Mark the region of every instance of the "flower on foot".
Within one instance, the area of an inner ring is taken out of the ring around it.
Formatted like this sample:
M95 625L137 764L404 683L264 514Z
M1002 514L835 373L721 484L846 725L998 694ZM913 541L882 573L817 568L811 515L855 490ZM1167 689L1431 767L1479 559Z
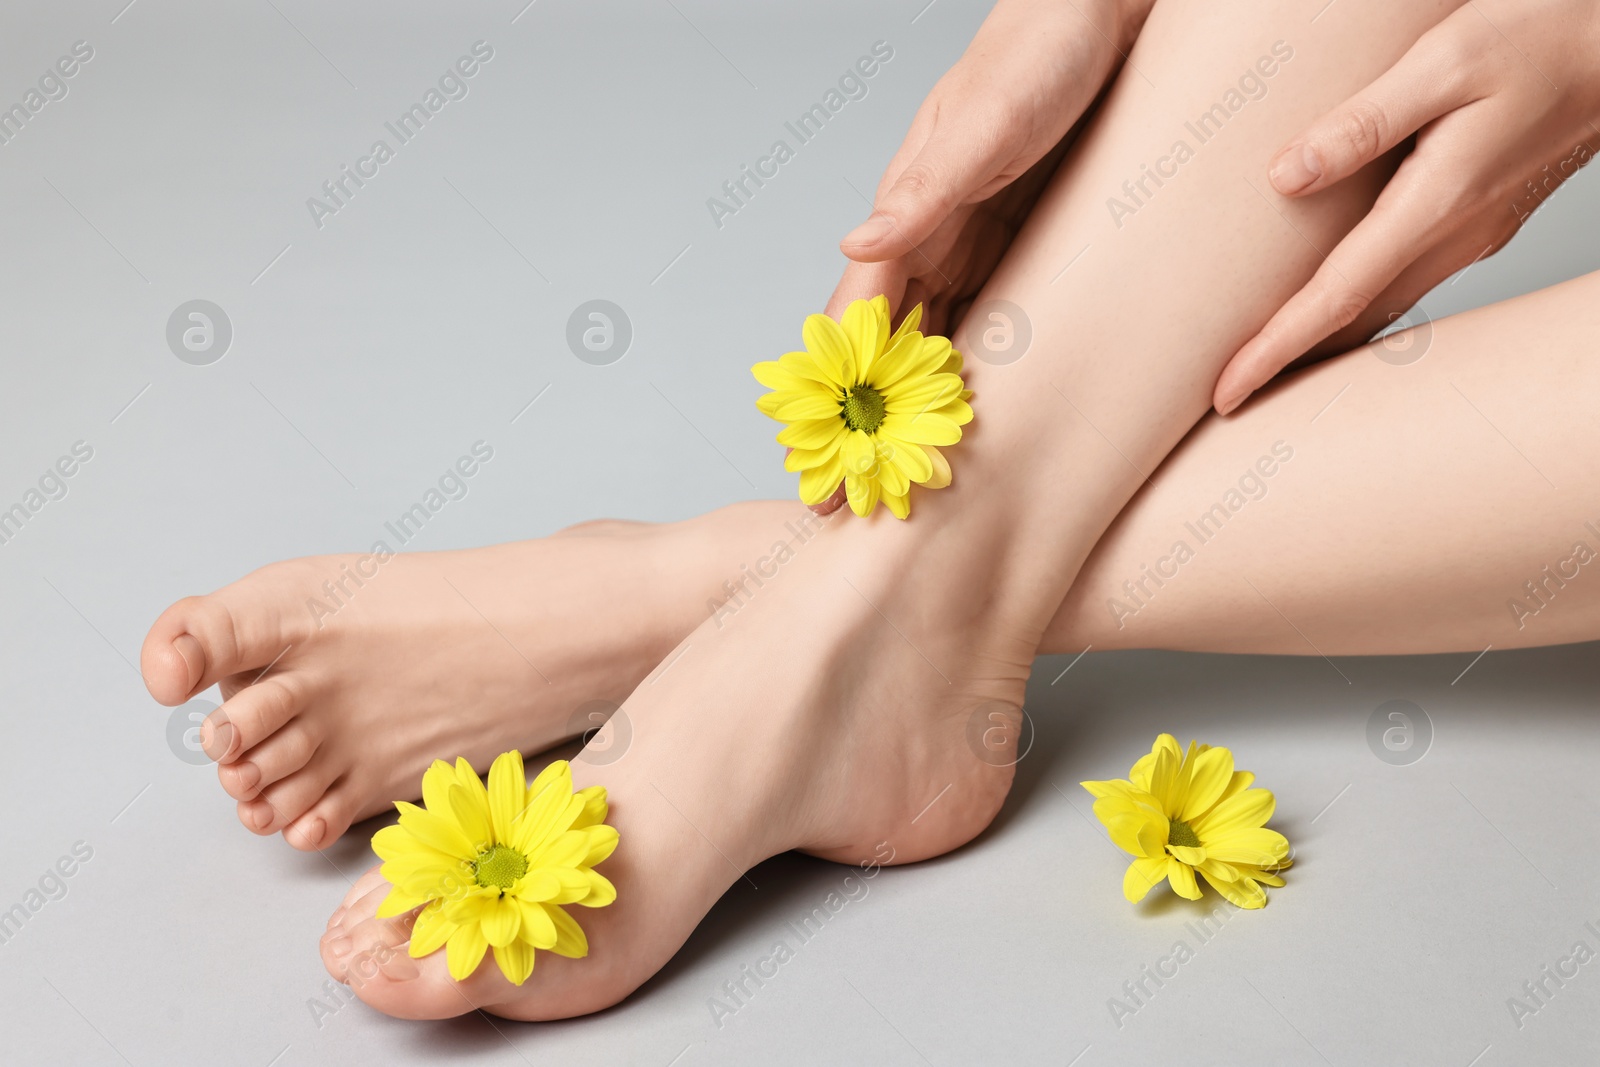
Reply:
M1258 909L1268 902L1262 884L1281 888L1285 883L1275 872L1290 866L1288 841L1281 833L1264 827L1276 808L1274 795L1265 788L1251 788L1255 775L1235 769L1231 750L1192 742L1186 755L1171 734L1159 735L1150 751L1134 764L1127 779L1081 782L1096 799L1093 808L1115 844L1136 858L1124 875L1123 888L1127 900L1137 902L1165 879L1181 897L1200 899L1197 873L1224 897L1241 908Z
M383 862L380 873L393 886L376 913L389 918L420 907L411 935L409 955L417 959L445 947L449 974L459 982L473 973L490 947L504 977L521 986L534 969L536 949L578 959L589 952L585 933L562 906L604 907L617 898L613 885L592 868L613 854L619 833L604 822L609 811L603 786L573 791L570 766L565 760L551 763L529 785L519 752L507 752L493 760L486 787L467 760L435 761L422 778L423 807L399 801L400 822L376 832L371 845Z
M910 484L939 489L951 483L951 468L939 448L957 443L973 414L961 374L962 358L946 338L925 336L917 330L923 309L917 304L891 334L887 298L852 301L838 322L823 314L809 315L802 328L805 349L751 368L758 382L772 390L757 401L759 411L786 425L776 440L790 448L785 469L800 472L800 500L811 506L826 501L843 481L850 506L858 516L869 516L880 501L898 518L908 518Z

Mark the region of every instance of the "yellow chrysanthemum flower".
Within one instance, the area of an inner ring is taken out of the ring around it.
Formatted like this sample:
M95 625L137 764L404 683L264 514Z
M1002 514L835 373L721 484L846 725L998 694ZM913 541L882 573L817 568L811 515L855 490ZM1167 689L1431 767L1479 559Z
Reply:
M911 483L938 489L951 483L951 470L938 447L955 444L973 415L961 375L962 359L947 339L918 333L922 310L919 303L891 335L886 297L852 301L839 322L819 313L807 317L802 330L805 349L752 367L755 379L773 391L759 398L757 406L765 415L788 424L776 440L791 448L785 469L801 472L800 499L811 506L827 501L843 480L851 509L859 516L868 516L880 500L897 518L907 518Z
M1095 797L1094 810L1116 845L1136 857L1123 878L1125 898L1135 903L1165 879L1183 898L1200 899L1196 871L1225 898L1244 909L1264 907L1268 899L1259 882L1279 888L1285 882L1274 873L1290 865L1288 841L1282 834L1264 827L1274 812L1275 798L1269 790L1251 787L1255 775L1235 769L1231 750L1192 742L1185 756L1172 734L1159 735L1150 752L1135 762L1127 780L1087 781L1080 784Z
M533 971L536 949L578 959L589 949L582 929L561 905L603 907L616 899L613 884L591 868L611 855L618 843L618 831L603 823L608 813L605 789L597 786L573 792L569 763L556 760L528 785L520 753L510 751L494 759L486 787L467 760L435 761L422 778L424 808L399 801L400 823L377 831L371 845L383 862L381 873L393 886L376 914L391 917L422 906L412 931L409 954L418 959L446 946L448 971L459 982L475 971L489 947L506 978L520 986Z

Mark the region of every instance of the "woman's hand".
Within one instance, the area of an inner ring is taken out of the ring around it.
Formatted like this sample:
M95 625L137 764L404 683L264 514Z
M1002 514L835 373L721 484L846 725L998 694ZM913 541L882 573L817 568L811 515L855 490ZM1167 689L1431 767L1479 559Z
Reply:
M999 0L959 62L939 80L917 113L908 134L879 183L870 217L843 239L840 248L851 261L825 309L836 318L851 301L884 294L897 315L918 302L925 304L924 331L943 334L986 280L1066 148L1066 137L1117 69L1154 0Z
M923 332L945 334L956 323L995 267L1071 141L1069 135L1124 59L1154 0L999 0L959 62L940 79L916 114L910 130L879 183L871 216L843 239L840 246L850 261L825 310L837 319L852 300L885 294L896 317L918 302L924 304ZM812 509L822 515L835 510L844 502L843 486L830 500Z
M1368 214L1328 256L1311 280L1229 361L1214 390L1214 405L1225 415L1292 361L1309 351L1337 351L1366 340L1445 278L1504 246L1551 192L1600 150L1600 10L1591 0L1475 0L1458 9L1422 38L1388 71L1357 95L1323 117L1280 151L1269 167L1269 181L1283 196L1310 196L1346 178L1414 135L1412 147Z

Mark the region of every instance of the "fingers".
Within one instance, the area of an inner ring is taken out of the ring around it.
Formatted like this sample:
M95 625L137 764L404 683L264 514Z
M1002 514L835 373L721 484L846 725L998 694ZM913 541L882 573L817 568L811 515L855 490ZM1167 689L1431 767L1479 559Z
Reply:
M1381 195L1370 214L1345 237L1311 278L1228 363L1214 388L1214 403L1219 414L1228 414L1287 365L1331 335L1357 321L1377 295L1385 291L1408 265L1437 243L1452 210L1451 197L1428 191L1435 179L1417 179L1415 168L1402 167Z
M925 103L911 132L888 173L895 177L886 189L880 187L871 216L842 240L839 248L850 258L863 263L879 262L906 255L927 239L959 206L977 198L1010 169L1017 153L1013 128L990 113L992 106L983 97L968 95L971 105L950 106L958 94L937 94ZM906 147L920 142L914 153Z
M1269 181L1282 196L1299 196L1317 192L1345 178L1382 156L1430 121L1471 101L1471 91L1456 59L1456 48L1445 46L1453 29L1449 20L1420 39L1395 65L1362 91L1323 116L1282 149L1269 164Z
M905 293L908 277L906 264L899 260L881 263L849 263L823 312L838 321L851 302L861 299L870 299L881 294L887 298L892 312L898 311Z

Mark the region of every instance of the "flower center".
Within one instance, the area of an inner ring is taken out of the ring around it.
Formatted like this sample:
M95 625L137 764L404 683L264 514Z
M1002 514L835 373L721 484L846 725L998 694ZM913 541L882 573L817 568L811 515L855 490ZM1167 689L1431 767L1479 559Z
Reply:
M497 844L480 854L473 864L475 880L479 886L509 889L527 871L527 858L514 848L501 844Z
M1184 821L1177 819L1170 820L1168 844L1183 847L1195 848L1200 847L1201 843L1194 830Z
M870 385L859 384L852 387L841 405L841 416L850 429L872 434L881 426L885 418L885 402L881 393Z

